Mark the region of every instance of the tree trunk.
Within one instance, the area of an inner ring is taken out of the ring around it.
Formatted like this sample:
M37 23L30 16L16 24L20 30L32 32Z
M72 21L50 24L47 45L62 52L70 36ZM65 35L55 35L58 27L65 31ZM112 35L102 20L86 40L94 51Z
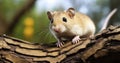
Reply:
M6 31L7 34L11 34L14 30L14 29L22 16L31 9L34 5L36 1L37 0L28 0L28 2L21 8L17 11L11 21L12 21L10 25L8 27Z
M26 41L11 37L4 35L0 37L0 63L33 63L120 63L120 30L120 26L111 26L107 29L102 31L95 35L93 39L89 39L89 38L86 39L84 38L76 44L72 44L71 42L66 42L64 45L64 47L59 48L54 44L46 45L34 44Z

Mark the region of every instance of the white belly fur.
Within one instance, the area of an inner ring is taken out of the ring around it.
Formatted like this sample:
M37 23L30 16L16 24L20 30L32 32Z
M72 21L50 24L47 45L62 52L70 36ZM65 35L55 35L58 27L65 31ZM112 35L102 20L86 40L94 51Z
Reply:
M89 23L86 27L85 25L85 28L81 27L81 26L76 24L75 26L74 24L71 30L71 31L73 34L81 36L86 34L91 31L91 33L92 31L94 35L95 29L94 25L90 24Z
M72 33L78 35L83 35L83 29L78 25L74 25L71 30Z

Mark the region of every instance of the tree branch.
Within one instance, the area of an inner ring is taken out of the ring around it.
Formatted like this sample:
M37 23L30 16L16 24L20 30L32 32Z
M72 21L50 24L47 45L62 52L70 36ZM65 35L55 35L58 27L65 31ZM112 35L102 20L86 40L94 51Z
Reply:
M109 28L100 32L94 36L94 39L84 39L80 41L80 42L76 44L72 44L71 42L67 42L64 47L60 48L56 47L56 45L54 44L46 45L34 44L26 41L11 37L5 35L0 37L0 62L4 62L9 63L9 62L18 63L49 63L47 62L52 63L115 63L115 62L119 63L120 61L120 30L120 26L110 26Z

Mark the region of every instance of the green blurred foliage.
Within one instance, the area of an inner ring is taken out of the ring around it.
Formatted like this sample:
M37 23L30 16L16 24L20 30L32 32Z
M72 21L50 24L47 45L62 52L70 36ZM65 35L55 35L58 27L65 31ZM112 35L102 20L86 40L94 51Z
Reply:
M23 32L25 28L24 21L27 17L31 17L34 21L34 27L33 25L34 31L34 36L33 34L32 39L28 40L27 41L39 43L42 43L55 42L55 39L51 34L49 30L49 26L48 28L49 24L49 20L47 19L46 12L43 12L39 14L36 13L36 10L34 6L30 11L29 11L23 16L22 17L18 23L17 24L17 25L14 30L13 34L11 36L25 40L26 40L24 35ZM17 11L25 4L26 4L27 0L0 0L0 13L6 20L6 21L10 23L12 18L14 17L14 15L16 12Z
M32 42L39 43L47 43L56 42L56 40L50 32L49 29L49 21L46 14L46 10L42 10L41 8L42 12L38 13L37 14L36 9L35 5L32 9L31 7L31 10L26 13L25 14L20 20L17 24L17 25L14 30L13 34L11 36L25 40ZM14 15L16 12L17 11L21 8L22 8L24 4L26 4L28 0L0 0L0 16L2 15L5 19L7 22L11 22L11 20L14 16ZM109 1L111 0L96 0L96 3L99 8L100 5L100 8L98 9L95 8L96 6L91 8L93 9L92 11L89 6L89 8L88 12L89 11L88 15L90 15L90 16L95 23L97 28L98 26L98 24L101 18L103 18L105 12L103 12L107 9L108 12L109 8L108 10ZM34 32L32 38L32 39L28 40L30 39L25 39L25 37L23 33L24 33L25 26L24 23L25 19L29 17L32 18L34 21L34 27L33 25ZM82 0L78 2L77 1L79 0L73 1L75 0L70 0L71 4L72 6L73 4L73 7L77 9L77 12L84 3L79 4ZM58 7L52 8L55 10L62 10L65 8L63 7L62 6L62 5ZM94 11L94 8L95 10L97 11ZM103 10L100 10L101 9Z
M16 11L20 9L21 8L23 4L25 4L27 0L0 0L0 14L5 17L6 21L11 22L11 20L13 17Z
M47 17L46 12L43 12L38 15L37 13L36 15L35 8L32 8L34 9L30 9L32 10L30 11L25 15L24 15L16 27L13 33L15 33L13 35L14 37L18 37L18 38L26 40L23 33L23 31L25 28L24 24L24 20L28 17L29 17L33 18L34 22L34 28L33 26L34 30L34 34L31 40L27 40L28 41L38 43L48 43L55 42L56 41L52 34L50 33L49 28L49 21Z

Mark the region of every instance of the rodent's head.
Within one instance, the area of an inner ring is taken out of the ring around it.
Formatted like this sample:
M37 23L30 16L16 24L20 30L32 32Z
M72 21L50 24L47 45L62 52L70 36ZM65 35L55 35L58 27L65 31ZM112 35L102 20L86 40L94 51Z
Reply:
M52 12L48 11L47 14L51 24L50 27L51 29L57 33L62 33L69 30L71 27L72 23L73 24L72 20L73 21L75 15L75 11L74 8L70 8L66 11L56 11Z

